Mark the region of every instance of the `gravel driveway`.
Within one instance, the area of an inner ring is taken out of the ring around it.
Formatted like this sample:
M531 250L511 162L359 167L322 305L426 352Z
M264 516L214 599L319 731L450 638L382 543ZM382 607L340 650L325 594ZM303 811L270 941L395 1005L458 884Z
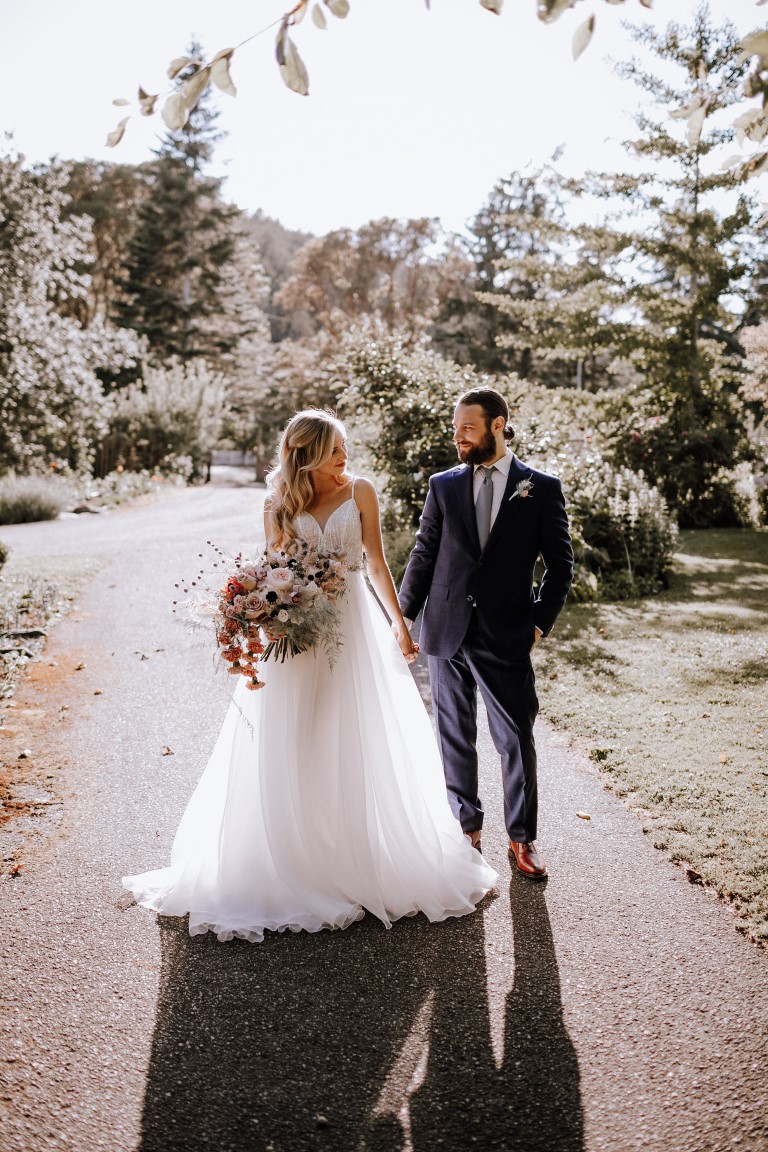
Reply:
M213 672L211 653L169 613L175 580L196 571L206 538L234 550L255 538L263 490L221 482L100 515L1 530L18 555L104 555L109 563L54 630L42 661L33 667L7 716L0 754L9 765L27 746L41 813L11 833L22 873L0 877L0 1151L29 1152L47 1149L168 1152L202 1149L265 1152L466 1149L542 1152L707 1152L768 1150L768 958L736 934L729 911L651 847L634 816L603 787L588 759L539 721L542 825L539 843L549 862L550 880L537 884L511 874L506 858L497 761L486 732L481 737L486 808L485 853L502 875L500 888L477 915L433 926L418 917L387 930L369 916L344 932L277 936L260 945L188 937L183 921L162 921L134 905L120 886L120 875L165 863L178 820L226 711L228 684Z

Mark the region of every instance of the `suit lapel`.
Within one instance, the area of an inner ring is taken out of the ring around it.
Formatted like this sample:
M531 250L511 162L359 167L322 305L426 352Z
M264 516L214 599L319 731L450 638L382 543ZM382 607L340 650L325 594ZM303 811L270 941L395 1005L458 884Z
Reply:
M478 553L480 548L473 496L473 483L474 469L470 466L465 466L457 475L457 484L459 496L459 505L464 522L471 540Z

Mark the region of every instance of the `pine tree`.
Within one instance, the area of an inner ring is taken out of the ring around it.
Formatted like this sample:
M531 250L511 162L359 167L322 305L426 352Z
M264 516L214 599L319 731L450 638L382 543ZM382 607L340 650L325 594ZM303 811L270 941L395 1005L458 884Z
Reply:
M553 387L605 383L605 362L619 349L622 327L614 315L615 284L609 270L616 248L612 234L601 228L575 224L570 205L582 190L579 182L567 179L549 165L528 174L517 174L507 182L508 206L496 223L496 237L503 237L503 249L494 261L495 289L478 292L479 303L497 313L495 341L502 354L506 350L510 366L522 377Z
M146 337L152 358L160 362L175 356L183 361L203 356L214 361L231 350L239 337L226 326L217 326L214 319L222 312L222 273L233 255L235 243L233 224L239 213L235 207L225 204L221 196L222 181L204 174L220 136L215 127L217 116L203 97L182 130L166 134L150 168L148 193L138 209L136 228L128 244L123 277L124 300L117 303L116 312L119 322ZM192 57L200 54L199 46L192 44L188 54ZM182 83L188 72L183 71L177 80Z
M737 503L722 470L733 467L747 450L742 407L737 396L740 369L739 316L728 303L746 290L752 206L736 189L734 176L721 170L714 152L734 135L731 127L717 127L716 114L738 99L738 84L747 70L737 59L738 34L731 24L713 28L706 5L701 5L689 27L671 24L659 35L649 27L635 28L632 36L667 66L674 65L682 76L676 86L633 61L619 66L619 72L665 108L663 122L644 112L635 118L641 134L626 147L649 164L643 173L597 177L594 186L599 195L622 198L629 205L630 225L624 230L625 306L633 317L631 361L643 376L635 415L626 428L618 450L619 459L636 468L643 468L677 510L683 526L738 523ZM724 215L710 203L714 192L721 203L731 192L731 207ZM687 121L682 131L669 124L668 107L676 108L676 121Z
M609 235L598 229L573 226L568 208L579 187L575 181L565 179L550 164L536 170L514 173L497 183L472 225L468 248L474 263L474 276L445 305L438 318L433 335L435 346L453 359L496 374L511 372L552 387L590 380L604 382L604 363L617 349L621 327L613 322L611 302L615 289L607 269L614 250Z

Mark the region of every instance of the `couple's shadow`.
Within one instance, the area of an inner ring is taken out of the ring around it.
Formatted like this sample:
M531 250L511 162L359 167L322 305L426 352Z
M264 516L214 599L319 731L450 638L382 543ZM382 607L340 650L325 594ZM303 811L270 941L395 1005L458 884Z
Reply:
M305 1148L357 1152L429 1152L439 1148L579 1152L584 1148L578 1062L563 1022L558 969L543 886L512 876L509 894L514 941L514 983L506 998L503 1043L498 1035L495 1055L491 1037L483 912L432 926L421 917L397 922L388 933L370 916L344 932L274 936L261 945L221 944L209 937L190 940L183 921L160 919L163 959L157 1018L145 1096L140 1152L214 1149L218 1152L302 1152ZM491 980L500 979L495 963Z

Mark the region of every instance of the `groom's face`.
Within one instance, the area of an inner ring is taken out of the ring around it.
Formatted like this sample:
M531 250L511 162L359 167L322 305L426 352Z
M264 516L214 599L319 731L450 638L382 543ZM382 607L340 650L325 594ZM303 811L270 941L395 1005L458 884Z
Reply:
M456 407L454 418L454 441L460 462L473 466L485 463L495 459L498 454L498 449L495 436L491 428L491 423L480 405L472 404L467 405L461 404Z

